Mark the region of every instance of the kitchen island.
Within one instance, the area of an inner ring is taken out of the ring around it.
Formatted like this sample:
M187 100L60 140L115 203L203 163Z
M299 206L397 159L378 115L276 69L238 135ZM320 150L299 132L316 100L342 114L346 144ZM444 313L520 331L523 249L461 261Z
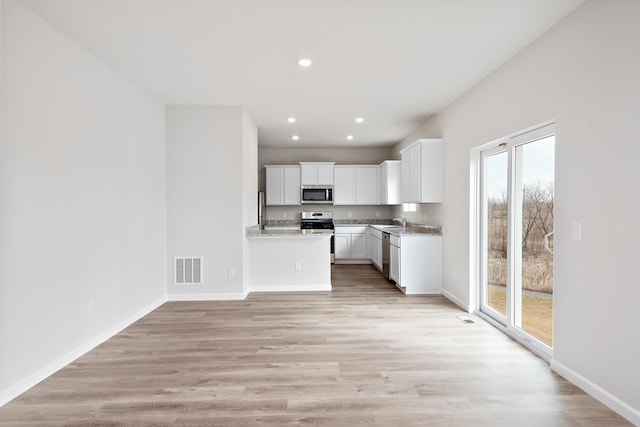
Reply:
M258 226L247 228L249 273L249 292L310 291L331 291L331 269L330 246L331 232L316 230L307 234L299 229L284 229L262 230Z

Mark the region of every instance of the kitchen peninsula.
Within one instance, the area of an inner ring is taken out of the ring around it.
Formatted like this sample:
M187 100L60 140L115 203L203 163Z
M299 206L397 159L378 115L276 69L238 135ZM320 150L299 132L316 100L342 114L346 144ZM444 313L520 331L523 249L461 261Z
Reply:
M249 288L251 292L304 291L331 291L331 269L330 246L331 232L315 231L311 233L306 233L301 229L269 230L262 230L258 225L247 229L250 271Z

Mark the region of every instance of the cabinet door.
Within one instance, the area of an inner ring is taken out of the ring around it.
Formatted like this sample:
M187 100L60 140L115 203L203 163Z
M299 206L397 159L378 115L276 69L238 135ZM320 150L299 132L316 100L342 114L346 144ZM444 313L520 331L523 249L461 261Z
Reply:
M387 187L386 183L387 179L387 169L388 167L386 163L383 163L378 166L378 194L379 204L384 205L388 205L387 198Z
M335 234L335 259L349 259L351 235L347 234Z
M406 151L402 153L401 168L401 188L402 202L411 202L411 157L412 159L411 151Z
M397 284L401 284L400 279L400 248L396 246L390 245L390 269L389 271L390 279L394 280Z
M266 169L266 205L280 205L284 204L283 183L284 176L283 172L283 168L279 167L272 168L271 166Z
M377 238L378 237L369 236L368 245L370 242L371 252L371 260L374 265L378 268L382 268L382 258L381 260L382 252L382 243L381 239Z
M410 163L410 182L409 189L410 187L409 195L411 202L420 202L421 200L420 183L421 185L421 160L420 155L421 147L417 146L411 150Z
M353 167L334 167L334 204L339 205L351 205L355 203L355 172Z
M317 165L301 165L300 169L301 177L301 185L313 185L317 184L317 169L318 171Z
M443 148L443 144L441 140L426 142L421 143L420 160L420 169L421 173L420 180L420 202L442 202Z
M402 201L407 202L416 203L420 202L420 183L421 179L420 166L420 144L419 144L402 153Z
M301 190L300 188L301 184L300 167L289 167L284 168L283 179L284 177L284 182L283 189L284 187L283 205L300 205L300 194Z
M385 204L390 205L397 205L402 203L401 192L401 161L388 161L386 164L386 178L385 182L386 188L386 199Z
M334 185L334 168L333 164L321 164L317 166L317 185Z
M355 203L365 205L378 205L378 170L377 166L367 166L365 167L359 167L355 168L356 196Z
M361 234L351 234L351 246L350 257L353 259L367 259L367 245L366 232Z

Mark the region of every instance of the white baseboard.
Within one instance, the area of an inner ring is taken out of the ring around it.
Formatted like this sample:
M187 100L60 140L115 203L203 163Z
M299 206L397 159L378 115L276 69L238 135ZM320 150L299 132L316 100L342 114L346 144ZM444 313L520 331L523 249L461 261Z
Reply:
M77 347L70 352L32 374L0 393L0 407L4 405L74 361L120 332L132 324L156 309L168 300L164 297L133 314L96 337Z
M448 291L442 289L441 293L445 297L452 302L461 308L467 313L471 313L471 307L470 305L465 303L457 297Z
M251 287L251 292L310 292L331 291L332 287L331 282L327 284L301 285L273 285L257 286Z
M551 369L608 407L635 425L640 425L640 410L631 406L606 390L564 365L554 359L550 361Z
M218 293L214 294L168 294L168 301L228 301L243 300L247 298L248 293Z

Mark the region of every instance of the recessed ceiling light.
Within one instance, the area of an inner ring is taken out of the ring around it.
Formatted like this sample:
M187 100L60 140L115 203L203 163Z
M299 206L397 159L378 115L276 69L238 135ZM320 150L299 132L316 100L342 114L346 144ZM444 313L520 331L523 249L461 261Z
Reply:
M352 135L347 135L346 139L349 140L353 140L354 138L354 136Z
M299 140L299 136L298 135L294 135L290 138L295 141Z
M295 117L288 117L287 120L290 123L295 123L296 120Z
M357 117L356 119L355 117L355 122L359 124L364 122L364 118L362 117Z
M301 58L298 62L298 64L302 67L309 67L312 63L311 59L307 58Z

